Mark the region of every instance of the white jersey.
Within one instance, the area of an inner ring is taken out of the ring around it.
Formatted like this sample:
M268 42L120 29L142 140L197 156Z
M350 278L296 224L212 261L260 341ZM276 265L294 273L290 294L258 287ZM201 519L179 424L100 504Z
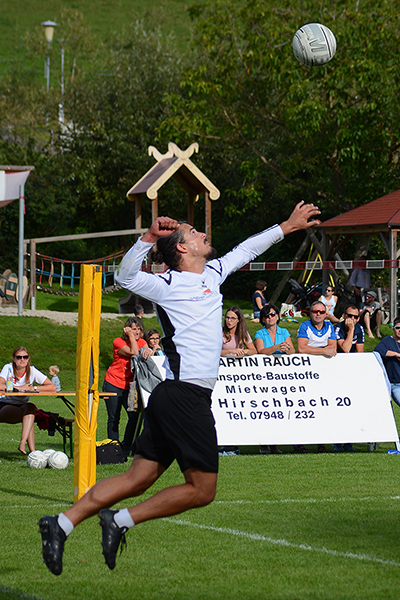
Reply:
M35 382L41 385L44 383L47 377L41 372L33 366L30 367L30 378L27 382L25 373L21 378L17 380L13 374L13 387L16 388L23 386L27 384L31 385ZM18 404L29 402L29 396L23 397L13 397L2 395L0 397L0 401L6 402L9 404ZM3 367L0 373L0 377L3 377L7 382L8 371L10 367L12 370L12 361Z
M167 372L167 378L186 381L217 379L222 343L221 329L222 313L222 296L219 288L228 275L254 259L274 244L283 239L283 233L279 225L275 226L244 241L223 257L209 261L201 274L187 271L168 270L163 274L154 274L141 271L142 260L154 244L139 239L124 257L115 276L116 282L122 287L155 303L158 319L163 331L163 348L166 355L164 365Z

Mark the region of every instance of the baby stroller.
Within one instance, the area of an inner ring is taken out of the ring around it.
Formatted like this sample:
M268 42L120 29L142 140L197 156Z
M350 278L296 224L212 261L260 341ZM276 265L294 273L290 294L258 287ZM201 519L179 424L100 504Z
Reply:
M290 278L288 281L289 290L293 298L289 300L294 306L296 311L300 311L309 314L310 305L320 297L322 286L321 281L310 286L298 282L294 279Z

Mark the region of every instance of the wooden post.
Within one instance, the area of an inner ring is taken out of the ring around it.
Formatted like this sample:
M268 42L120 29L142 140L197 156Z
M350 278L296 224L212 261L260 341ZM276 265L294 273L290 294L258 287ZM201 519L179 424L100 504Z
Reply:
M195 194L189 192L188 197L188 223L192 225L193 227L194 223L194 204Z
M390 320L392 324L397 315L397 304L398 300L397 287L397 269L391 268L389 271L389 285L390 307ZM396 260L397 256L397 231L391 229L389 232L390 260Z
M322 261L326 261L327 260L328 252L328 241L329 237L322 231ZM325 294L326 289L329 283L329 270L323 269L322 272L322 293Z
M275 304L277 300L282 292L288 280L292 277L293 271L287 271L283 276L280 282L271 297L271 303ZM310 243L309 237L306 236L298 250L295 255L293 262L299 261L303 255Z
M152 221L153 223L158 216L158 196L156 196L152 201Z
M135 228L137 229L141 229L142 225L142 218L141 199L141 195L137 195L135 199Z
M211 245L211 225L212 221L211 212L211 202L210 200L208 191L206 191L205 194L205 232L208 240Z
M36 240L31 238L30 243L30 276L31 280L30 284L31 288L31 310L36 310Z

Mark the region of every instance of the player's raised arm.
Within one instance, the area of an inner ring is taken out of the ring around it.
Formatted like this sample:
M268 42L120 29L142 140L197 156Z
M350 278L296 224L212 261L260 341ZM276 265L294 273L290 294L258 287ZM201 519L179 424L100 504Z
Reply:
M318 219L314 219L312 218L320 214L319 208L313 204L306 204L302 201L296 205L296 206L288 220L280 224L282 231L285 236L295 231L306 229L313 226L321 223Z
M166 237L170 235L179 228L179 224L176 220L166 217L161 216L156 218L149 229L144 235L141 239L143 242L150 243L154 243L161 237Z

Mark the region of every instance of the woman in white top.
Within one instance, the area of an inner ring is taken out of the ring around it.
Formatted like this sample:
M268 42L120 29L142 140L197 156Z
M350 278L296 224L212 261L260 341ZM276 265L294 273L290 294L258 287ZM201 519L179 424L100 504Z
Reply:
M246 355L256 354L256 349L251 339L244 316L240 308L236 306L232 306L226 311L222 334L223 340L221 356L233 354L239 357Z
M12 362L5 365L0 373L0 392L6 392L7 381L9 370L11 375L13 388L21 392L56 392L56 386L42 373L33 366L30 365L30 360L29 353L25 347L19 346L14 351L12 357ZM35 416L35 405L29 402L29 395L24 397L17 396L13 397L0 395L0 423L5 423L14 424L22 421L22 429L21 440L18 449L21 453L26 455L26 442L31 452L35 450L34 422ZM34 385L36 383L40 385Z
M334 286L328 285L325 292L325 295L321 295L319 301L325 305L327 309L327 314L326 318L333 323L338 323L339 319L334 315L334 310L338 300L338 298L335 294Z

